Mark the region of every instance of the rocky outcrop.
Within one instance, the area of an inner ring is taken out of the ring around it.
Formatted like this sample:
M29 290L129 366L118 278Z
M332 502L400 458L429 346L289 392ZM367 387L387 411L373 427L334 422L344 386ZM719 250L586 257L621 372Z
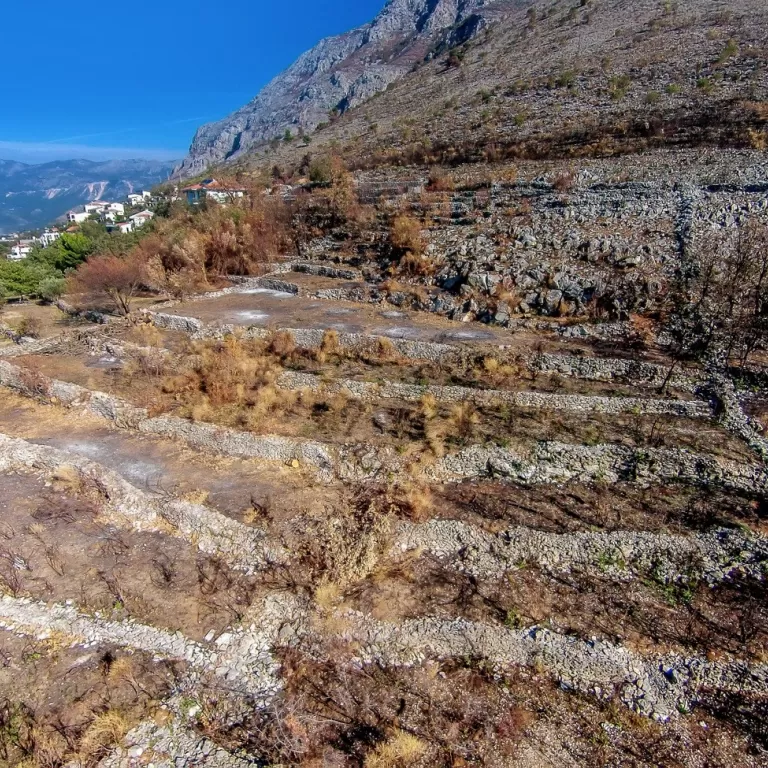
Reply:
M251 102L227 118L201 127L196 133L187 158L175 169L174 176L183 177L202 172L210 165L235 158L290 131L295 135L302 131L310 131L327 118L330 110L345 111L365 101L408 73L416 62L422 61L446 33L462 43L483 28L483 8L493 4L496 0L390 0L372 22L338 36L324 39L265 87Z

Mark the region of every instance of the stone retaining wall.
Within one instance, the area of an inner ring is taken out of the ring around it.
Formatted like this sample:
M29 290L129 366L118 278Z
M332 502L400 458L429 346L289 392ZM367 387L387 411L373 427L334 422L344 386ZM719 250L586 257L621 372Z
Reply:
M764 496L768 491L768 471L765 467L712 458L680 449L641 449L609 444L590 446L541 441L527 457L501 447L474 445L456 454L447 455L425 471L434 481L458 481L473 478L498 478L526 485L578 482L631 482L646 486L657 483L683 483L701 487L723 488L750 496Z
M0 628L22 635L45 637L55 633L71 639L74 645L114 645L147 652L163 658L186 661L197 673L212 674L219 679L219 685L247 696L258 706L265 706L280 688L281 683L277 676L279 667L271 655L271 646L280 627L266 610L264 625L258 629L234 628L224 632L212 643L197 643L177 632L171 632L128 619L121 621L110 621L99 616L84 614L73 606L57 604L50 605L24 598L16 598L0 595Z
M78 454L5 436L0 433L0 471L30 471L47 476L65 466L74 471L86 487L96 487L105 500L102 514L113 524L141 531L147 530L164 532L193 543L202 552L223 557L234 567L249 572L285 558L281 549L266 544L264 532L238 522L206 506L177 499L154 496L133 486L117 473Z
M603 381L620 380L649 387L660 388L668 375L667 367L635 360L628 360L612 358L583 357L553 354L539 354L531 362L532 369L545 373L555 373L566 376L587 380ZM694 392L698 384L698 379L688 373L674 372L669 383L672 388L683 391Z
M331 278L354 281L363 279L362 274L359 269L341 268L325 264L309 262L293 262L288 265L289 269L287 271Z
M403 551L414 550L429 552L451 566L479 578L499 578L506 571L532 565L552 573L567 573L575 569L597 569L620 580L628 580L638 576L649 577L664 583L686 582L702 580L711 585L736 577L761 580L768 571L768 539L756 536L739 529L720 529L689 535L677 535L633 531L549 533L524 527L512 527L496 535L489 534L477 527L454 520L433 520L420 525L401 523L394 547Z
M450 482L483 477L506 479L526 485L575 481L633 482L647 485L657 482L682 482L704 487L722 487L752 495L763 495L768 489L768 473L763 467L715 459L681 450L637 449L611 444L593 446L543 442L526 458L494 445L476 445L443 458L424 472L433 480ZM91 392L75 385L39 377L27 382L23 370L0 360L0 383L27 395L54 399L71 407L81 406L123 427L181 440L197 448L225 455L283 462L295 460L312 468L326 481L338 477L352 482L404 472L403 459L382 447L357 444L335 447L324 443L271 436L261 436L204 423L196 423L173 417L147 418L146 412L104 393Z
M768 664L749 665L739 661L710 662L700 657L687 658L673 654L646 657L599 639L584 640L539 627L515 631L460 619L449 621L428 617L410 620L395 624L376 621L359 613L349 612L344 616L353 626L344 635L359 644L358 656L363 663L408 666L420 664L428 659L459 658L483 660L499 671L514 666L526 666L545 671L565 687L607 699L616 696L635 712L664 722L692 708L693 704L720 693L765 695L768 690Z
M316 375L284 370L277 382L280 387L293 390L307 389L316 392L322 391L331 393L344 392L362 400L375 403L383 399L395 399L418 402L427 394L442 402L472 402L479 406L494 407L505 405L516 407L581 413L636 414L670 415L689 418L710 418L712 413L707 403L696 401L669 400L626 397L611 397L555 394L551 393L499 390L487 390L455 386L413 385L393 381L371 382L347 380L326 381Z

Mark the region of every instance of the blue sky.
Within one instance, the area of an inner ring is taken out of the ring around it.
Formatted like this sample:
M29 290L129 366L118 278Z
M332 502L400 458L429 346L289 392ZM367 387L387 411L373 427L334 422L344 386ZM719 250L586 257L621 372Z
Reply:
M3 73L0 77L0 158L34 163L69 158L102 159L140 157L169 159L184 156L196 128L202 123L221 118L253 98L262 86L320 39L372 20L385 0L294 0L290 2L265 2L258 0L155 0L150 3L75 3L62 0L4 0L0 5L0 48L3 58Z

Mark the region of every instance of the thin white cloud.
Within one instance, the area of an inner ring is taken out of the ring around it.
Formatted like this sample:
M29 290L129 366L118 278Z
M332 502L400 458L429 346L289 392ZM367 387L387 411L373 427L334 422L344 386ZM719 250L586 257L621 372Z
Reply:
M30 142L8 141L0 140L0 159L31 163L40 163L68 159L104 160L119 159L138 159L171 160L182 158L186 154L186 150L178 149L114 147L103 147L72 143Z
M113 131L80 135L56 139L52 139L42 143L53 144L73 142L91 138L99 138L136 133L140 133L164 127L169 127L191 123L200 124L208 121L212 118L204 117L193 117L169 121L151 126L125 128Z

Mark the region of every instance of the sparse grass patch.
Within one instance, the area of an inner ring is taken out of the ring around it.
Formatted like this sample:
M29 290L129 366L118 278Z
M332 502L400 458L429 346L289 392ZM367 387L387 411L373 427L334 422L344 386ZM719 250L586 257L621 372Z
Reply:
M386 741L378 745L365 759L365 768L409 768L417 763L427 753L427 744L412 734L397 729Z

